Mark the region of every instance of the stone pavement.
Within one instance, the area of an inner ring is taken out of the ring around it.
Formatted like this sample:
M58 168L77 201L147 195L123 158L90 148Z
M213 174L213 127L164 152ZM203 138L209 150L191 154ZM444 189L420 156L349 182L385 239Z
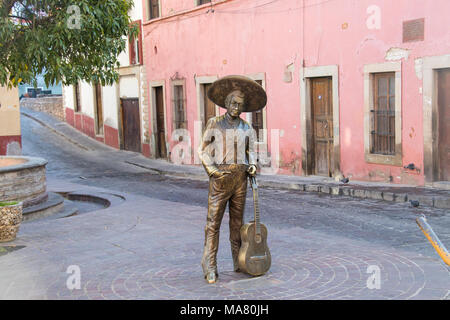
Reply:
M450 191L442 183L441 188L431 187L417 187L406 185L397 185L385 183L350 181L347 185L329 178L314 176L260 175L258 184L262 187L266 187L304 191L347 196L364 199L370 199L394 202L406 202L412 200L419 201L420 206L432 207L444 209L450 209ZM182 177L199 180L207 180L202 166L178 165L162 160L150 159L133 152L122 151L121 156L123 162L142 168L155 171L162 175ZM26 108L21 108L22 115L32 118L77 146L87 150L115 150L93 139L86 143L86 136L69 125L41 112L37 112Z
M0 254L0 299L231 299L450 299L450 273L438 259L365 241L354 240L296 227L285 228L270 227L268 243L272 254L272 267L268 274L255 278L232 272L232 262L228 241L227 214L224 218L218 260L220 277L216 284L209 285L204 281L200 264L202 249L205 213L202 207L167 201L124 193L119 193L126 200L112 207L63 219L46 219L23 223L15 242L1 245L9 252ZM78 191L88 193L111 192L107 190L51 179L48 188L53 191ZM379 268L381 280L379 289L369 289L366 284L374 269ZM70 266L80 269L80 289L68 290L73 275Z
M42 156L49 160L47 175L49 191L106 194L124 199L105 209L85 210L77 216L59 219L51 217L22 224L16 241L0 245L0 299L450 299L450 273L413 221L420 214L425 214L443 242L448 243L449 210L430 207L411 208L408 203L388 202L311 192L301 192L279 181L299 182L302 177L273 176L273 182L285 186L283 190L268 187L260 190L261 199L264 203L264 222L269 228L269 244L273 260L270 272L263 277L253 278L233 272L228 239L228 213L224 216L218 260L220 276L218 284L209 285L203 280L200 263L204 233L207 187L206 177L201 168L188 166L175 166L166 162L148 159L136 153L115 150L86 137L64 123L54 122L55 127L64 128L79 145L65 142L68 138L42 120L43 127L23 116L24 149L27 153ZM380 289L368 289L367 283L379 269ZM68 290L75 275L70 273L80 268L80 289ZM251 198L249 193L245 222L252 215ZM259 182L270 181L267 177L261 177Z

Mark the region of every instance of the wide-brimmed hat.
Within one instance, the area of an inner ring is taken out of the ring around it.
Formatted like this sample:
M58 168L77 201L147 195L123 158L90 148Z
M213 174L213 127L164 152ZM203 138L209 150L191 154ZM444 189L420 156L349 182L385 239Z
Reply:
M216 80L212 85L207 92L207 95L210 100L220 107L225 108L225 99L230 93L237 90L241 91L244 95L245 104L243 108L243 112L252 112L264 108L267 102L267 96L265 90L255 81L247 77L238 75L229 75Z

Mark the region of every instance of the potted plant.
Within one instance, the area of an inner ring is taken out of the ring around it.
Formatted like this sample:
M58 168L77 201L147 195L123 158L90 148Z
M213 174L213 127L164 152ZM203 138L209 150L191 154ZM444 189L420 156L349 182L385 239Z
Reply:
M0 242L8 242L14 240L19 229L20 224L22 221L22 202L0 202Z

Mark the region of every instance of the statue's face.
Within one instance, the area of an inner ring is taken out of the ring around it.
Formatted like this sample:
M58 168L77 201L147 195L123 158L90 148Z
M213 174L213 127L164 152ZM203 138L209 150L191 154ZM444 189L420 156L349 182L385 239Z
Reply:
M227 106L227 111L229 115L233 117L237 117L242 113L244 105L244 98L243 94L239 91L235 91L237 92L233 92L230 100Z

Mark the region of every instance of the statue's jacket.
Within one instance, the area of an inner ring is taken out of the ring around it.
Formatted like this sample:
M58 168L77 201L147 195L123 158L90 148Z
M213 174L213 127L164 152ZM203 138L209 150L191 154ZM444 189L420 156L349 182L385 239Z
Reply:
M250 165L257 165L257 157L255 149L256 133L248 123L239 117L234 119L226 113L226 114L212 118L208 122L203 135L201 143L198 150L199 157L208 175L210 176L224 165L239 165L245 170Z

